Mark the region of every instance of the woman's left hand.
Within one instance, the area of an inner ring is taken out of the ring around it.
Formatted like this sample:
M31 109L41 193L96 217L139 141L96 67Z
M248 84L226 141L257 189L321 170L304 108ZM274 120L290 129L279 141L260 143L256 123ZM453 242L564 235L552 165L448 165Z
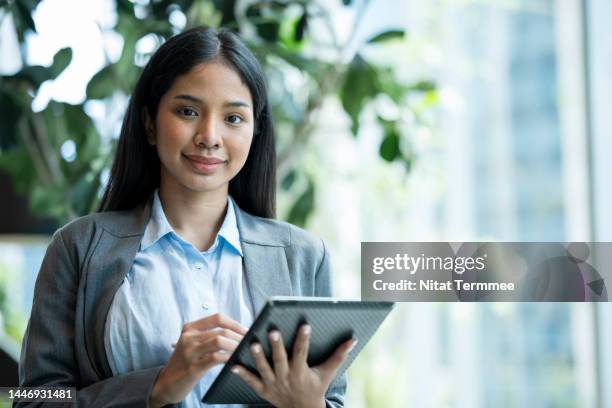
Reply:
M299 328L293 351L292 358L289 362L280 332L275 330L269 333L272 352L273 368L268 362L260 345L255 343L251 347L251 351L261 378L252 373L243 366L233 366L231 371L239 376L260 396L275 406L281 408L303 408L326 407L325 394L338 369L345 360L358 340L352 339L342 343L326 361L317 366L309 367L307 362L310 334L310 326L304 325Z

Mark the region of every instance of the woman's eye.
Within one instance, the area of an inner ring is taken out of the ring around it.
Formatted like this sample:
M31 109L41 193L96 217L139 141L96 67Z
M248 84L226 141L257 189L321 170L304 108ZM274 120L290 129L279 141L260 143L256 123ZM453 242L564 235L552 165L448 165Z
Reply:
M243 120L240 116L236 115L229 115L226 119L226 121L233 125L235 125L240 124Z
M193 116L197 116L197 112L194 110L190 108L180 108L178 111L181 115L186 116L192 117Z

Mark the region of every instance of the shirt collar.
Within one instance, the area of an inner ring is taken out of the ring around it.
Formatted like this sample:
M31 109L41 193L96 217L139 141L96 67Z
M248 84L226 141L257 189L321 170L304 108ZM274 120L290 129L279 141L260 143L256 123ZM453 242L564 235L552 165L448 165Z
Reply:
M178 238L180 238L178 234L173 230L166 217L159 197L159 190L155 190L154 194L150 219L146 227L141 244L141 250L145 250L166 235L171 233ZM236 221L235 206L232 198L228 196L228 203L225 217L217 236L222 238L227 242L242 256L243 254L240 242L240 236Z
M175 233L173 229L170 225L164 213L159 196L159 190L156 190L153 195L153 199L150 219L146 227L141 244L141 250L145 250L166 235L170 233Z
M237 225L235 210L235 205L231 196L228 196L228 203L226 215L222 225L219 231L218 235L222 237L242 256L243 254L241 245L240 240L240 234Z

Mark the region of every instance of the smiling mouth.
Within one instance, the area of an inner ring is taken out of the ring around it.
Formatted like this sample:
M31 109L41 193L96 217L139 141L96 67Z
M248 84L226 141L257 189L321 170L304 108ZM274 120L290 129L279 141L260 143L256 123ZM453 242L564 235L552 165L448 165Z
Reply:
M207 157L191 155L184 155L184 156L190 164L193 169L199 173L206 174L212 173L217 169L223 165L227 163L227 161L219 158L211 157Z

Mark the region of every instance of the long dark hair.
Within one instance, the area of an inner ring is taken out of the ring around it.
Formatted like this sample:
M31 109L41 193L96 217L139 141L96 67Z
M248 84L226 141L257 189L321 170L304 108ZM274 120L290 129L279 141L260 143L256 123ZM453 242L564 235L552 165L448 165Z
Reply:
M146 109L154 122L160 100L172 85L176 78L187 73L196 65L220 59L230 64L249 88L254 105L255 130L253 139L245 165L229 184L229 192L240 208L254 215L269 218L275 217L276 197L276 159L274 133L263 72L255 56L236 34L223 30L218 31L207 27L196 27L172 37L156 51L144 68L132 94L122 126L112 169L98 211L111 211L132 209L145 203L160 184L160 162L156 149L147 142L144 119Z

